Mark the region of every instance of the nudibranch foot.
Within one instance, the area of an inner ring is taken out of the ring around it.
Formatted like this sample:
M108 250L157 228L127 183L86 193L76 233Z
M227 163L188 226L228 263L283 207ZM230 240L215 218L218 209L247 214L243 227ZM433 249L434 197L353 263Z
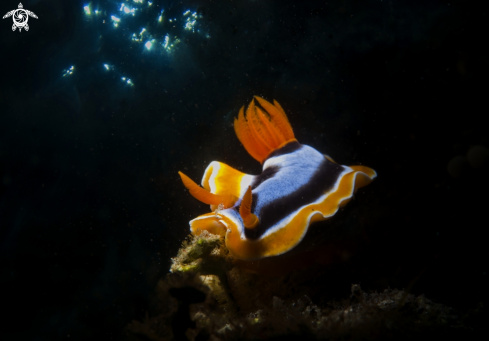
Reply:
M256 95L245 111L242 107L234 124L236 134L248 153L262 164L262 173L258 175L248 175L220 162L211 162L204 173L201 187L180 172L183 183L195 198L210 205L213 212L198 217L190 222L192 233L199 234L203 229L215 234L225 235L225 241L231 255L240 260L255 260L284 254L298 245L304 237L311 223L331 218L342 207L351 200L357 189L370 183L377 175L373 169L363 166L343 166L336 163L328 156L322 154L310 146L300 144L295 138L292 128L282 107L275 100L273 104Z

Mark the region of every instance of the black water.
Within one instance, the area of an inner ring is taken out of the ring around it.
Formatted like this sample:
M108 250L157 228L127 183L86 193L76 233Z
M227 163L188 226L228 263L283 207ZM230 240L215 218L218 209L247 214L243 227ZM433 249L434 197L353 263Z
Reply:
M379 179L358 193L367 208L357 219L362 225L370 244L361 256L364 266L339 285L348 291L350 283L361 283L364 290L409 287L412 292L464 310L487 301L486 219L488 179L486 167L477 169L464 162L455 178L446 169L453 156L465 156L473 146L489 147L487 128L487 60L485 28L487 14L473 1L298 1L204 0L184 1L122 2L129 8L137 9L134 16L121 12L121 1L91 1L89 16L84 9L86 1L23 1L24 8L35 13L39 19L29 17L29 31L12 31L12 18L2 19L0 31L0 283L2 291L2 340L120 339L125 325L152 310L151 299L156 281L168 272L170 261L188 232L188 220L209 210L185 192L177 173L180 169L196 181L211 160L223 161L248 173L260 173L260 166L243 149L232 130L233 115L255 95L278 100L287 113L298 140L328 154L340 164L364 164L377 170ZM2 1L0 9L3 14L18 7L16 1ZM195 11L194 32L183 27ZM112 15L121 19L116 28ZM154 40L150 51L143 45ZM164 9L162 23L157 20Z

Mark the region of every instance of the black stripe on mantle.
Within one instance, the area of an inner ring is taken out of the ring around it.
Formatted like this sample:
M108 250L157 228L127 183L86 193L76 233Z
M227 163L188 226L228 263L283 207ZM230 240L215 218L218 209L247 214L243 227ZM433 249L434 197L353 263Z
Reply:
M278 199L263 207L260 213L260 222L254 229L245 229L245 235L247 239L255 240L260 238L266 231L282 219L303 206L316 201L319 197L333 188L338 180L340 174L344 171L344 167L328 160L325 157L308 183L289 195ZM277 173L279 169L274 170L268 173L266 169L260 176L258 176L252 184L252 188L255 188L255 181L259 184L271 178ZM252 193L252 212L254 211L259 194ZM296 141L290 144L298 144L299 148L292 149L295 150L300 149L301 145ZM289 146L289 144L276 151L276 153ZM290 153L289 151L273 156ZM279 167L269 167L273 169Z

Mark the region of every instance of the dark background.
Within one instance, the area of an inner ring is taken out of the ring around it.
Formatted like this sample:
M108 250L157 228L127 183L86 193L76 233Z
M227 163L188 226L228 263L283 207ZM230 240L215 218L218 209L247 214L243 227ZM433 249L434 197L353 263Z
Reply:
M340 164L365 164L377 170L379 179L358 193L358 201L368 207L360 219L367 233L369 246L357 259L356 269L334 279L348 292L350 283L361 283L363 289L405 288L464 312L487 300L487 171L465 165L457 179L448 175L447 166L452 157L465 155L475 145L487 146L487 95L488 63L486 27L488 15L473 1L242 1L157 1L151 6L123 2L129 6L141 8L133 18L119 14L120 2L92 1L103 13L89 17L83 12L84 1L23 1L24 8L34 12L39 18L29 18L30 31L11 32L12 18L2 19L0 29L0 283L2 295L2 339L46 340L99 338L120 340L123 327L133 319L141 319L151 307L151 296L158 279L165 275L178 248L189 231L188 220L209 210L186 193L176 173L180 169L198 182L209 161L218 160L249 173L260 173L260 166L243 149L232 130L233 116L255 95L278 100L287 112L298 140L332 156ZM144 27L160 44L166 33L181 40L170 53L158 47L148 52L141 43L131 41L131 35ZM201 15L193 32L184 29L182 15L188 9ZM17 1L2 1L1 13L17 8ZM111 14L122 18L118 28L112 26ZM155 20L163 8L165 17L163 25ZM135 86L122 82L121 77L129 77ZM62 75L73 64L73 75Z

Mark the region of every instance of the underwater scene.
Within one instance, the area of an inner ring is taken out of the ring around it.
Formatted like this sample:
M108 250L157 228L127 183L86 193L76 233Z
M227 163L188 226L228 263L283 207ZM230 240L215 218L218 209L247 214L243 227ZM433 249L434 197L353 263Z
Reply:
M489 172L488 95L487 13L475 1L313 0L8 0L1 2L0 49L0 285L3 294L0 340L117 340L132 341L321 340L476 339L487 332Z

